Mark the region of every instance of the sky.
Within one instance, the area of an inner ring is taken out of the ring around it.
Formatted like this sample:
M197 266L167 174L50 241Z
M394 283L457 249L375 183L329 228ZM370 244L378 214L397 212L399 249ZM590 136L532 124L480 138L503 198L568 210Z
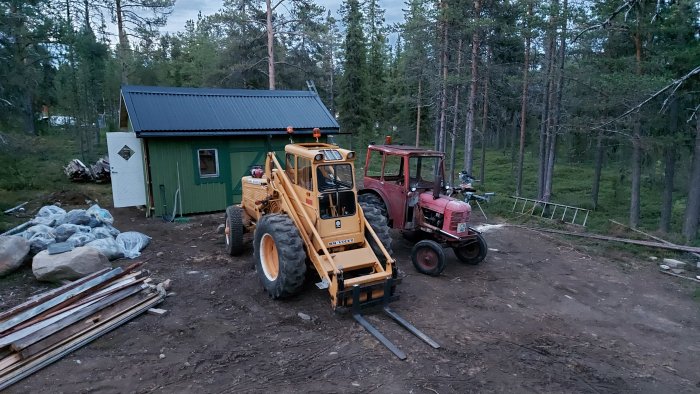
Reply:
M168 32L172 33L183 30L186 21L191 19L196 21L198 12L201 11L203 15L210 15L218 11L223 5L223 1L217 0L176 0L173 12L169 17L167 25L160 30L164 33ZM403 16L404 0L379 0L380 6L385 9L385 20L388 25L403 21ZM342 0L316 0L316 3L331 11L333 16L339 19L338 11L340 7Z

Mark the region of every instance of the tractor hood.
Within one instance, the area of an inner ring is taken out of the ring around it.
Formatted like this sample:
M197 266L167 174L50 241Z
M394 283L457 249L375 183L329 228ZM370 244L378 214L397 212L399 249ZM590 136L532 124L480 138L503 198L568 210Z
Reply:
M469 204L441 194L438 199L434 199L432 192L425 192L420 194L420 205L423 207L428 208L434 211L445 214L449 212L458 213L465 213L469 214L471 212L471 208Z

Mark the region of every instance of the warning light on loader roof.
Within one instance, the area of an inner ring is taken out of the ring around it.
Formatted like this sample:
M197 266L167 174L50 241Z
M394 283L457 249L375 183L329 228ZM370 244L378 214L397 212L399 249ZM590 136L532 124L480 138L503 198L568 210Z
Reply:
M391 145L392 141L392 137L388 135L386 136L385 137L385 144L387 145Z

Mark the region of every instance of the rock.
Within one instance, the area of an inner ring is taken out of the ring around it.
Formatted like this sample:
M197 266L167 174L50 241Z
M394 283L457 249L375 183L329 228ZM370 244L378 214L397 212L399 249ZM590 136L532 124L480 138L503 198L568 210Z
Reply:
M670 272L673 272L675 274L680 274L684 272L686 270L682 269L674 268L670 270L672 271Z
M164 256L165 253L161 251L162 252L158 252L156 253L156 257L160 257Z
M33 259L32 268L33 272L37 279L41 281L56 282L64 279L75 280L105 268L111 268L111 265L107 257L94 248L88 247L79 247L69 252L53 255L49 255L47 251L43 251L37 254Z
M686 264L687 263L677 260L668 258L664 258L663 261L664 264L667 265L672 268L681 268L685 266Z
M662 264L658 267L660 267L660 269L664 270L668 270L671 268L668 265Z
M159 359L164 359L166 357L164 353L163 355L162 353L159 355Z
M19 236L0 236L0 276L3 276L12 272L19 268L24 262L30 250L30 242Z
M302 312L299 312L298 315L301 319L307 321L311 320L311 317L309 315Z
M655 261L659 259L655 256L649 256L649 259L653 261Z
M220 224L217 228L216 233L219 234L224 234L225 232L225 226L224 224Z

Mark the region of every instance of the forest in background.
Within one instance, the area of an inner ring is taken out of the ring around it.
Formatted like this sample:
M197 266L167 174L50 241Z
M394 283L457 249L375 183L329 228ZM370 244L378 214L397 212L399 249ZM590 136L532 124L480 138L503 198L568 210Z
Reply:
M352 146L361 153L369 142L381 143L390 134L394 143L417 144L446 152L448 173L467 170L488 187L491 178L487 170L490 155L510 160L510 172L501 188L525 197L557 202L557 182L564 185L573 172L558 176L557 166L588 168L586 206L598 209L602 172L615 172L615 181L627 185L629 193L615 198L628 200L628 224L637 228L646 193L660 194L658 209L644 210L657 218L660 233L680 233L687 242L697 241L700 201L700 13L696 1L636 0L576 1L408 0L404 6L404 22L390 26L384 20L384 11L377 0L344 0L340 14L336 16L309 0L226 0L219 12L190 21L176 34L159 33L174 5L174 0L0 0L0 132L26 136L51 132L53 118L74 135L84 158L99 155L101 129L116 130L120 84L265 89L316 89L326 106L338 117L342 132L352 133ZM533 171L536 185L524 183L529 171ZM527 160L536 162L533 168L522 166Z

